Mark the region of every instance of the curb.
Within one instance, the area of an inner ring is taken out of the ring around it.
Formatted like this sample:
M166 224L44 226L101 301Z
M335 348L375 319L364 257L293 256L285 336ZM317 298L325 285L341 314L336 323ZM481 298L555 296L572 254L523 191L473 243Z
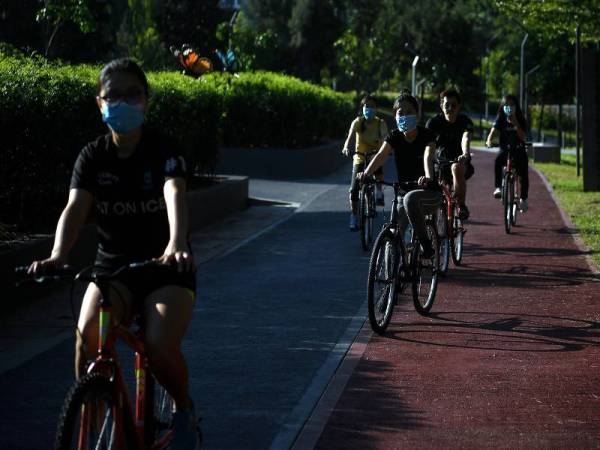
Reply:
M217 172L248 176L253 178L272 179L297 179L322 177L331 173L348 161L341 153L342 141L334 141L318 146L300 149L225 148L219 149L219 159L217 165Z
M54 240L53 235L47 235L12 250L0 254L0 288L3 293L2 307L0 311L0 317L5 315L60 287L60 284L47 285L29 284L21 286L17 289L15 285L14 267L26 265L37 259L45 258L50 254ZM190 232L220 219L229 214L245 209L248 205L248 191L249 181L247 177L222 175L216 178L226 178L219 183L207 188L188 192L189 220ZM97 237L95 225L84 225L78 240L69 256L69 263L76 267L81 267L91 264L95 256L97 244Z

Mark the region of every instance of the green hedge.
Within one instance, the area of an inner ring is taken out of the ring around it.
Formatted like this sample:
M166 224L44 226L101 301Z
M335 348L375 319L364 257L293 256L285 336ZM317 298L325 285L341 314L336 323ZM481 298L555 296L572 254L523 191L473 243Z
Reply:
M83 145L106 131L95 103L99 66L70 66L47 63L43 60L11 56L0 51L0 128L3 132L0 151L0 223L11 224L33 231L51 231L66 199L71 169L77 155ZM291 148L307 146L343 135L353 113L352 97L306 83L290 77L268 73L245 73L235 77L228 74L215 73L197 80L172 72L148 73L151 92L151 98L148 122L160 126L165 132L178 140L191 166L205 173L214 171L218 146Z

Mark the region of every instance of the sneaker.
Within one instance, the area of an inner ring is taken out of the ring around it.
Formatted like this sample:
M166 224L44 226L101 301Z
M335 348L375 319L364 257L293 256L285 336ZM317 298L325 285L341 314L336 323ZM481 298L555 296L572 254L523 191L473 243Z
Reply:
M470 213L466 205L464 204L460 204L458 210L458 216L460 220L465 221L469 218L470 214Z
M501 190L500 188L496 188L493 193L493 197L496 198L501 198Z
M377 190L376 193L376 204L379 206L384 206L384 195L382 190Z
M435 252L433 248L430 240L429 239L424 241L421 244L422 254L423 258L427 259L431 259L434 255Z
M350 231L357 231L358 229L358 220L355 214L351 214L350 217Z
M189 411L178 411L173 413L172 423L173 433L173 438L168 447L169 450L196 450L200 448L200 432L194 406L192 401L191 408Z
M519 208L522 213L524 213L528 211L528 203L527 199L520 199L519 204Z

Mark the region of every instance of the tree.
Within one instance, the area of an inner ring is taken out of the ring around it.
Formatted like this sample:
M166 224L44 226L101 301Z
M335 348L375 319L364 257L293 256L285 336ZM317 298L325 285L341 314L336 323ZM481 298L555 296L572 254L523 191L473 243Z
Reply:
M70 21L74 23L82 33L86 34L95 30L95 22L91 10L90 0L46 0L45 5L38 12L36 18L37 22L47 22L50 26L52 31L47 43L44 56L48 57L51 47L58 32L64 24Z
M566 37L573 43L575 37L574 32L577 25L581 25L582 42L595 42L600 40L600 0L547 0L541 1L519 0L495 0L496 6L501 13L521 23L529 31L538 35L547 40L552 40L559 36Z

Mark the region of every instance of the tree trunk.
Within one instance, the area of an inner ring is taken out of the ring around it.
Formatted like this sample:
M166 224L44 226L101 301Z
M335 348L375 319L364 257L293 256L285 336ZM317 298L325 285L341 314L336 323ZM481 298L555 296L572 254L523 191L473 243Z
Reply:
M562 125L563 107L562 103L559 103L558 108L557 132L558 138L558 145L560 149L562 146L562 133L563 135Z

